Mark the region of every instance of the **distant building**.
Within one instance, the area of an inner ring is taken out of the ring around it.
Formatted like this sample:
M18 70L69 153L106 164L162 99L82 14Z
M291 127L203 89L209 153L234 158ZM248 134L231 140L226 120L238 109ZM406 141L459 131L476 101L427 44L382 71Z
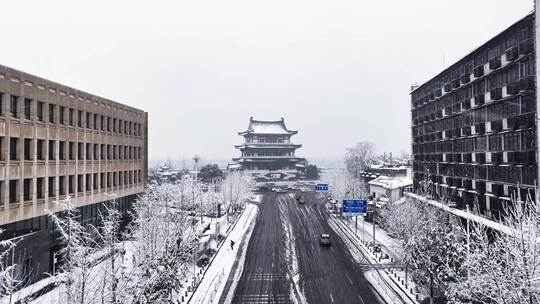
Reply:
M412 139L414 181L416 188L422 183L428 183L434 197L448 199L460 208L477 203L480 211L484 216L497 218L512 198L524 200L528 196L535 200L535 187L538 183L537 176L537 95L536 90L535 13L530 13L422 85L415 87L411 94Z
M241 151L241 156L233 159L234 162L228 166L228 170L243 170L254 176L257 181L293 180L303 178L305 166L305 159L296 156L295 151L302 145L292 143L290 138L298 132L287 129L283 119L275 121L267 121L255 120L251 117L246 131L237 133L244 137L244 144L234 146Z
M382 198L386 198L390 202L396 201L402 197L404 192L412 190L413 181L410 177L404 176L386 177L388 176L380 176L368 182L370 196L372 196L374 200L378 200Z
M392 177L412 177L412 172L411 167L402 165L396 166L381 165L377 164L378 165L372 165L364 170L360 172L360 178L366 183L381 176Z

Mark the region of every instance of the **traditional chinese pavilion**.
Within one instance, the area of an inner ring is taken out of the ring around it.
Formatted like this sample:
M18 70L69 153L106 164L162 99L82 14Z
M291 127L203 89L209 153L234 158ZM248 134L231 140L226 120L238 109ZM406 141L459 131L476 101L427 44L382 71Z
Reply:
M246 131L237 133L244 137L244 144L234 146L241 151L241 156L237 158L233 158L234 163L229 165L229 169L234 170L234 169L243 170L253 175L257 181L295 180L304 177L305 159L296 156L295 151L302 145L291 143L291 137L299 132L287 129L283 118L276 121L269 121L255 120L251 117Z

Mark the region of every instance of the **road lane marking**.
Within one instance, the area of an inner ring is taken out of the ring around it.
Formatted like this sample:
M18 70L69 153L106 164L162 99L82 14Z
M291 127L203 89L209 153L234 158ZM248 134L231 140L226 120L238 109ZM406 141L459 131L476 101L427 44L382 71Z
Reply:
M330 292L330 298L332 302L333 304L334 302L334 300L332 295Z
M345 274L345 275L350 283L352 284L350 285L354 285L352 280L348 274Z
M364 302L361 296L359 294L358 297L362 303L363 304L364 304Z

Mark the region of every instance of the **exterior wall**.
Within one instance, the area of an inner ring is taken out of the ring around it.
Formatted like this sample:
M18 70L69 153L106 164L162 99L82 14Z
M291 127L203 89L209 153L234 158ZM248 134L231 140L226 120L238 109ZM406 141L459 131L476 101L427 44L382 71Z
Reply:
M480 212L487 216L497 217L512 196L524 199L528 194L535 198L534 187L537 180L536 151L537 147L536 120L537 107L534 39L534 16L530 14L415 90L411 93L413 153L413 168L415 185L429 180L434 195L448 197L460 207L478 202Z
M62 209L56 202L69 196L81 212L80 220L83 225L99 224L99 210L114 196L118 201L124 214L124 222L129 219L127 211L144 188L147 179L148 117L146 112L102 98L0 65L0 227L4 230L0 239L19 239L14 253L20 263L35 271L28 279L32 282L58 266L53 263L55 254L59 249L58 232L47 215L49 211L61 213Z
M0 129L0 225L32 218L46 214L46 210L57 211L61 210L54 202L62 199L68 195L72 197L76 206L83 206L108 200L112 194L121 197L142 192L147 174L147 116L145 112L67 87L9 68L0 66L0 96L1 100ZM38 198L37 181L42 178L42 197ZM38 102L43 104L42 116L38 115ZM30 188L25 196L25 180L29 182ZM53 158L49 160L49 147L53 147ZM14 142L10 139L16 139L17 152L12 149ZM17 184L11 190L16 190L15 196L10 189L10 184ZM30 105L30 116L26 116L27 105ZM38 155L38 143L41 143L42 152ZM54 181L49 188L49 177L53 177ZM69 153L70 142L73 148L71 157ZM29 141L29 152L26 148L25 140ZM64 122L59 121L63 110ZM72 191L68 190L71 178ZM11 112L15 105L17 114ZM16 105L12 103L13 98L17 100ZM63 145L64 152L59 151ZM50 115L54 116L51 123Z

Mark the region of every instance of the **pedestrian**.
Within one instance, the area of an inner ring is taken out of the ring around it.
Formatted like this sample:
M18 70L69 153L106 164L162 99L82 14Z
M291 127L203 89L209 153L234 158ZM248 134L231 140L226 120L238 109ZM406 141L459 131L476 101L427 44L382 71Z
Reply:
M230 240L231 251L232 249L233 251L233 249L235 242L232 240Z

